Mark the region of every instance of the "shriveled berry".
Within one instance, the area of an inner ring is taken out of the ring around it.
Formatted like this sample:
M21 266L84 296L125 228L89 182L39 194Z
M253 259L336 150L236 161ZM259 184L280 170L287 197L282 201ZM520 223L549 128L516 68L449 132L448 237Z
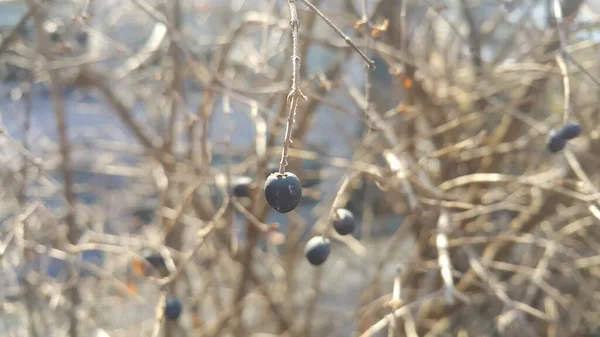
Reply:
M308 241L305 247L304 253L306 257L310 264L317 266L323 264L328 258L331 251L331 245L330 240L321 236L315 236Z
M557 132L553 131L550 135L550 136L547 143L547 147L550 152L555 153L560 151L563 150L566 144L566 140L561 132Z
M336 232L341 235L346 235L350 234L354 231L355 227L355 219L353 214L349 210L340 208L335 211L333 219L333 226Z
M296 208L300 201L302 194L301 182L296 175L290 172L281 173L277 172L271 174L266 180L264 188L265 199L270 206L281 213L287 213Z
M581 126L579 124L575 123L568 123L563 126L563 127L560 132L562 135L564 139L568 140L573 139L577 137L581 134L582 130Z
M238 177L235 179L233 179L232 184L233 185L232 190L233 195L237 197L250 197L253 185L253 181L252 178L248 177Z
M170 296L166 298L165 309L165 317L169 320L177 320L179 317L182 311L182 305L179 299L178 299L174 297Z

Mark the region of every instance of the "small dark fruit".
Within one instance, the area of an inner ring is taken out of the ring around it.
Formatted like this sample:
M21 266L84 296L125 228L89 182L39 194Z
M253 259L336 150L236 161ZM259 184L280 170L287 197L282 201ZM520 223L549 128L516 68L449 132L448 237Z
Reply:
M577 137L581 134L582 130L581 126L579 124L575 123L568 123L563 126L563 127L560 132L562 135L564 139L568 140L573 139Z
M84 31L80 32L75 36L75 39L80 46L86 46L89 40L89 36L87 32L82 32Z
M330 240L321 236L315 236L308 241L305 247L305 255L310 264L317 266L323 264L327 260L329 255L331 251L331 245Z
M560 151L563 150L566 144L566 140L561 132L557 132L553 131L550 135L550 136L547 143L547 147L550 152L555 153Z
M238 177L237 179L233 179L232 184L232 192L234 196L239 197L250 197L253 186L253 182L252 178L248 177Z
M353 214L349 210L340 208L335 211L333 219L333 226L336 232L341 235L346 235L350 234L354 231L355 227L355 219Z
M154 217L155 209L152 207L141 207L137 209L132 214L136 221L140 221L142 225L143 224L147 225L151 223L152 223Z
M269 175L269 176L266 180L264 188L265 199L270 206L281 213L287 213L295 209L299 203L302 196L301 182L296 175L290 172L286 172L282 174L277 172Z
M179 317L182 311L182 305L179 299L170 296L166 298L165 309L165 315L168 320L177 320Z
M166 268L166 264L164 259L162 255L159 253L155 252L151 250L145 250L141 253L145 260L155 268L159 269L162 268Z

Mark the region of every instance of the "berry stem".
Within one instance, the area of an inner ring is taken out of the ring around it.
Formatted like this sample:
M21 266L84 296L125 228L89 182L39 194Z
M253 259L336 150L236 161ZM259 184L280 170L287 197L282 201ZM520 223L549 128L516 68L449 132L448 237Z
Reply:
M288 0L288 2L290 13L290 25L292 28L292 86L287 98L287 102L289 106L289 110L287 119L285 135L283 146L282 155L279 167L279 173L281 174L285 173L286 167L288 164L287 158L288 158L289 147L292 143L292 131L295 120L299 97L306 99L306 97L299 88L300 57L298 48L299 32L300 20L299 22L295 0Z

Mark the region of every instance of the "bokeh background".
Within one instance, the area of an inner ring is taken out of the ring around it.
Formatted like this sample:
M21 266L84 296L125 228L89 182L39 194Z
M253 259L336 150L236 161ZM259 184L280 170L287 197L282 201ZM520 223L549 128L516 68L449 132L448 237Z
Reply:
M0 0L0 331L7 336L557 336L596 336L600 331L600 242L598 196L600 157L598 42L600 1L560 1L564 19L557 25L554 0L378 0L312 0L313 4L376 64L369 71L360 55L302 1L296 0L300 22L300 88L308 98L298 106L288 170L297 174L303 183L303 198L298 209L283 215L266 206L262 192L265 177L280 162L292 72L288 1L274 0L125 0ZM315 268L304 259L304 244L310 237L327 233L331 207L347 207L357 218L357 228L351 236L332 235L332 254L324 265ZM558 154L547 151L547 136L567 121L580 123L584 131ZM164 296L176 296L184 306L180 320L168 323L160 313ZM162 271L139 265L148 249L163 255L169 268ZM230 187L250 182L250 195L234 196Z

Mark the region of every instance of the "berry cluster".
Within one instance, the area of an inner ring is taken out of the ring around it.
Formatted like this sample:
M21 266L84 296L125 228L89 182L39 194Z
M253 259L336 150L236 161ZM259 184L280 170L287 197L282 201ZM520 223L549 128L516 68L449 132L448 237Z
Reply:
M331 251L331 244L329 239L323 236L315 236L308 241L305 247L304 253L309 263L315 266L323 264L328 258ZM332 223L334 230L340 235L347 235L354 232L356 225L354 215L349 210L340 208L335 211Z
M177 320L180 316L183 309L183 306L180 300L176 297L172 296L167 296L165 303L164 312L164 316L167 320L172 321ZM152 251L151 249L143 249L141 253L142 257L153 267L165 274L168 273L164 257L160 253Z
M277 170L273 170L266 180L264 187L264 193L266 201L272 208L281 213L287 213L295 209L298 205L302 196L302 187L299 178L294 174L290 172L281 173ZM316 236L309 240L306 245L304 251L306 257L310 264L317 266L323 264L328 258L331 251L331 243L329 239L323 236ZM335 210L332 221L333 228L340 235L347 235L352 233L355 228L355 219L353 214L349 210L340 208Z
M559 131L552 131L548 140L547 145L548 150L553 153L556 153L564 149L568 140L574 139L580 135L582 131L582 129L580 125L576 123L568 123L562 127Z

